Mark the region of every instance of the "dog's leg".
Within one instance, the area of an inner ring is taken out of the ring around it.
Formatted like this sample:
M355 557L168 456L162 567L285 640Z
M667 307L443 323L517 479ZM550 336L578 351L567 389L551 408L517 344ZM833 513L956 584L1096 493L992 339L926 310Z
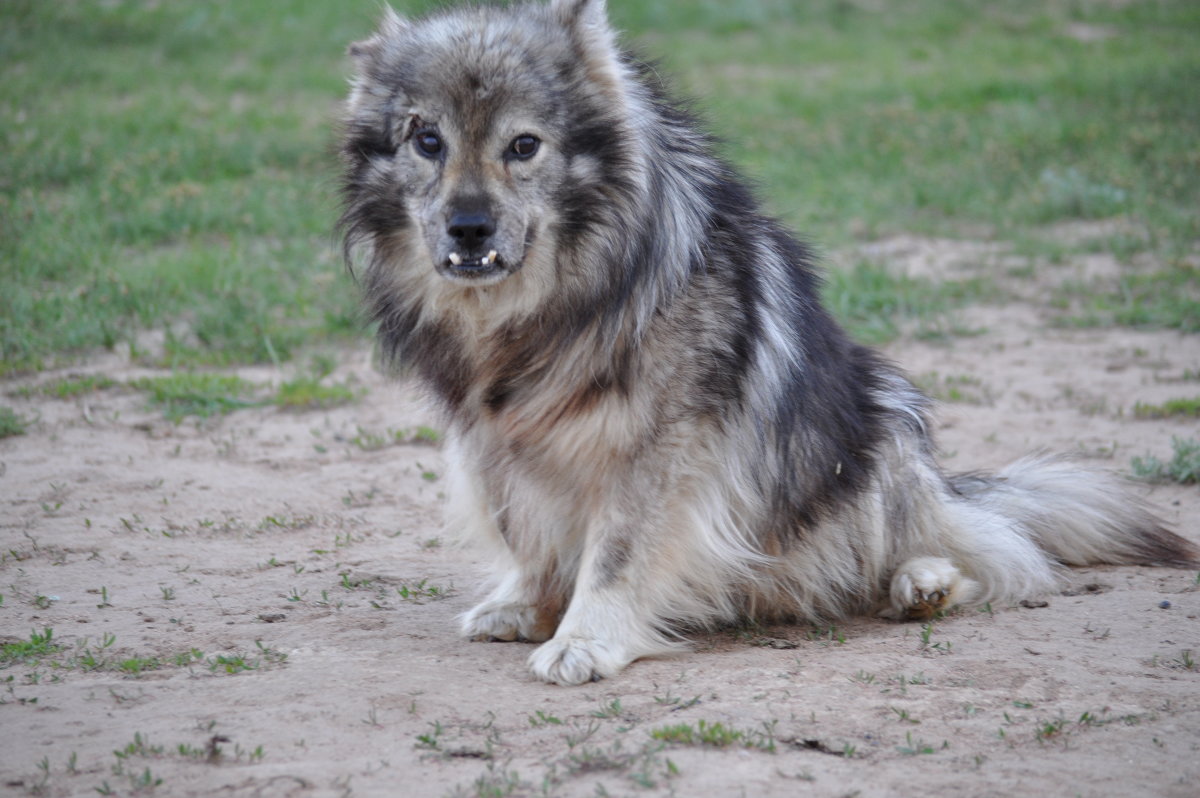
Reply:
M891 580L889 594L889 605L879 613L889 618L912 620L928 620L939 612L969 601L979 592L977 582L963 576L957 567L948 559L940 557L913 557L902 563L896 570Z
M461 626L463 635L473 640L523 641L540 642L547 640L554 632L557 613L550 608L539 607L538 596L528 586L528 579L515 567L504 575L499 583L487 597L463 616Z
M475 458L456 437L448 437L446 448L449 493L454 499L449 505L447 521L457 537L470 540L487 552L494 569L494 586L486 598L462 616L460 621L462 635L473 640L525 641L542 642L553 634L561 609L562 600L556 601L546 588L546 575L554 572L553 564L541 562L551 556L551 552L527 553L521 558L512 551L507 532L513 510L496 511L494 502L490 501L483 480L472 467ZM528 519L520 518L522 524L528 524Z
M541 680L567 685L574 685L614 675L635 659L680 649L655 628L655 595L682 586L670 562L661 561L663 555L651 552L653 527L646 518L635 522L596 524L589 532L569 606L553 638L534 651L529 660L531 671Z

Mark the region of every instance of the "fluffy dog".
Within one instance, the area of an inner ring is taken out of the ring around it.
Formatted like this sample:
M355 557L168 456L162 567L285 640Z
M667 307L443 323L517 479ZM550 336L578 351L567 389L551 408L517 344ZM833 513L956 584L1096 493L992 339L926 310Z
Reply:
M610 676L637 658L679 649L683 630L745 618L799 618L824 622L858 612L917 619L954 605L1015 600L1054 588L1062 563L1194 563L1198 553L1107 479L1062 459L1031 457L994 474L946 475L935 462L927 399L893 366L849 339L820 304L811 252L769 218L684 109L669 98L652 70L619 48L601 0L552 0L549 4L455 9L413 22L388 11L377 34L350 47L357 66L344 122L343 228L349 257L359 249L362 286L385 353L417 374L445 413L451 478L450 525L491 547L496 580L489 595L461 620L468 638L542 642L528 661L538 679L570 685Z

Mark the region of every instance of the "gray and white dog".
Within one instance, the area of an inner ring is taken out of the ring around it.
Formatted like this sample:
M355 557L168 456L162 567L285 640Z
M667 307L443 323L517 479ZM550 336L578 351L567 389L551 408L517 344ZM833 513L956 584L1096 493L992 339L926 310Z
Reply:
M388 11L377 34L350 47L357 66L344 122L343 228L348 252L366 264L360 279L385 353L414 371L446 413L451 526L490 546L496 579L489 595L461 620L471 639L544 641L528 661L538 679L570 685L613 675L634 659L680 649L683 631L748 617L827 621L857 612L918 619L950 606L1013 600L1053 589L1064 563L1195 563L1197 551L1129 498L1119 484L1062 459L1030 457L992 475L947 475L935 463L927 399L879 355L852 342L820 304L811 253L760 210L754 198L687 112L668 97L650 68L619 48L602 0L553 0L549 3L457 9L412 22Z

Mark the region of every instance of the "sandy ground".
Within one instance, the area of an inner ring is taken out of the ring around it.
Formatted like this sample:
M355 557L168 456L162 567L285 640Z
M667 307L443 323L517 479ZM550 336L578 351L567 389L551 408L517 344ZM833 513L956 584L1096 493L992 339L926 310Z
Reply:
M1194 571L1109 566L1071 572L1062 592L1019 606L951 615L930 627L861 618L829 630L795 626L733 630L697 637L689 654L634 664L617 678L573 689L534 683L524 668L529 645L460 641L454 620L474 599L478 562L443 542L440 525L441 453L403 433L434 422L410 388L378 377L364 351L348 354L334 379L356 379L367 392L361 402L329 411L244 410L203 422L169 423L137 393L108 390L70 401L8 396L4 401L35 422L26 435L0 441L0 639L11 644L51 628L57 652L0 667L0 795L359 795L1000 796L1005 795L1196 796L1200 786L1200 585ZM1121 330L1063 330L1050 327L1037 303L1017 299L960 312L957 323L982 332L938 342L905 336L886 351L935 393L956 396L941 407L939 438L951 469L993 467L1034 448L1075 452L1128 474L1131 455L1169 455L1172 435L1197 435L1195 420L1135 420L1132 406L1200 393L1200 336ZM989 246L894 238L868 252L913 273L994 268L1003 256ZM1200 541L1200 490L1175 486L1135 487L1177 530ZM652 731L701 723L738 739L724 748L657 740ZM77 373L101 372L123 379L146 372L110 357L75 369L7 382L5 392ZM1090 258L1049 269L1052 279L1101 278L1114 264ZM288 375L252 368L243 375L264 382Z

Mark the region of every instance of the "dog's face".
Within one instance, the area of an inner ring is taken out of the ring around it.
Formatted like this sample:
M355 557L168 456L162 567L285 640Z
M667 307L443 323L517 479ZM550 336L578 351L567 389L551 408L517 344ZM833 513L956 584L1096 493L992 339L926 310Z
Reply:
M404 217L430 261L428 265L450 281L479 284L495 283L518 271L538 239L563 168L558 121L561 112L542 88L537 75L505 62L511 51L485 46L478 35L446 42L444 37L422 42L411 30L392 44L396 79L373 87L358 122L372 126L388 147L371 158L369 177L378 192L394 193L403 198ZM386 99L374 93L380 88L389 91Z
M596 0L557 0L550 5L468 9L410 23L388 12L378 33L350 48L359 68L347 107L343 156L347 164L345 221L351 242L367 240L412 286L414 279L431 291L430 274L459 287L483 287L503 282L524 269L528 280L547 288L558 279L555 249L565 233L575 233L598 216L593 201L612 186L599 162L624 144L612 110L620 105L604 93L616 82L604 80L605 70L617 69L602 4Z
M566 171L563 152L563 99L552 90L554 53L554 36L537 41L537 28L507 25L481 10L470 17L434 19L411 25L390 14L376 36L351 48L361 68L351 99L346 152L355 164L362 190L377 198L392 235L400 235L408 252L427 259L425 265L447 280L461 284L486 285L499 282L520 270L546 233L554 197L561 191Z

